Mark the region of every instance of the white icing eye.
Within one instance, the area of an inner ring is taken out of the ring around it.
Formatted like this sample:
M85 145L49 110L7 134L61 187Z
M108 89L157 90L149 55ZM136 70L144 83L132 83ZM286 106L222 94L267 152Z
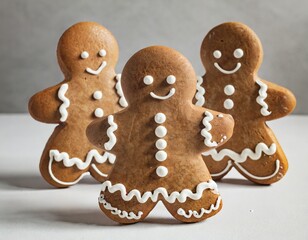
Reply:
M89 57L89 53L87 51L83 51L80 56L81 56L82 59L85 59Z
M152 76L148 75L146 76L145 76L143 80L144 84L149 85L151 85L152 84L154 80Z
M244 53L242 49L240 48L237 49L233 51L235 52L233 54L235 58L239 58L243 57Z
M102 49L98 52L99 56L103 57L106 56L106 50Z
M176 81L176 77L173 75L169 75L166 80L169 85L170 83L170 85L175 83Z
M221 51L217 50L216 49L213 53L213 56L217 59L221 58L222 54Z

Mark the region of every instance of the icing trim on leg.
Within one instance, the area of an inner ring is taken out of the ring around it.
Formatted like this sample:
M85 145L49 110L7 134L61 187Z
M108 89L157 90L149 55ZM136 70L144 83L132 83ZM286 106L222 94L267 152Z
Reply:
M222 149L218 153L216 149L212 149L206 152L202 153L202 155L207 156L211 156L213 160L218 161L224 160L222 159L227 156L233 160L238 163L242 163L246 161L248 157L252 160L259 160L264 152L267 155L272 155L276 153L277 148L275 143L273 143L268 147L265 143L261 142L256 145L256 146L254 151L248 148L245 148L240 154L235 152L235 151L228 149Z
M279 172L280 166L280 161L277 159L275 163L276 163L276 168L273 174L269 175L270 176L266 176L260 177L261 176L256 176L250 173L243 167L238 163L235 162L234 164L245 174L250 177L257 180L264 180L269 179L273 177Z
M222 171L218 173L211 173L211 176L214 177L218 177L225 174L226 173L231 169L232 165L232 160L229 160L225 169Z
M209 214L213 211L215 211L219 208L221 201L221 196L219 196L215 204L211 204L210 208L208 209L201 208L200 213L197 212L199 211L192 210L188 210L188 213L186 213L184 209L180 208L177 210L177 214L186 218L191 218L192 216L196 218L200 218L203 217L204 214Z
M184 189L180 192L175 191L169 194L166 188L162 187L157 188L153 191L148 191L142 194L138 189L134 189L127 193L126 187L122 183L118 183L114 185L108 180L102 183L102 192L106 191L106 189L111 193L118 191L120 191L122 199L125 201L130 201L134 196L139 203L144 203L150 199L154 202L157 202L160 195L169 203L174 203L177 199L181 203L185 202L189 198L195 200L199 200L202 196L205 189L211 189L213 193L218 194L218 189L216 184L212 179L207 182L202 182L198 184L196 188L196 192L194 193L189 189Z
M102 193L99 198L99 203L103 205L106 210L110 210L113 215L116 215L120 217L121 218L126 218L130 220L133 219L137 220L140 219L143 214L143 212L142 211L138 211L137 216L136 214L132 212L128 212L123 210L119 210L119 209L114 207L104 199L104 195Z
M84 170L89 167L91 163L93 158L94 158L96 162L101 164L109 160L110 163L113 164L115 160L115 155L106 152L102 155L99 154L97 150L93 149L92 150L88 152L85 162L78 158L70 158L68 153L64 152L60 152L54 149L49 151L49 158L50 156L48 168L49 174L54 181L62 185L73 185L77 183L85 176L91 174L88 172L86 172L81 175L78 179L72 182L65 182L60 180L55 177L52 171L52 162L54 161L59 162L63 161L63 165L66 167L72 167L75 165L80 170ZM96 169L100 172L96 167Z
M63 165L66 167L71 167L75 165L80 170L84 170L89 167L89 166L94 158L96 162L101 164L109 160L110 163L113 164L115 160L115 155L106 152L105 151L103 155L100 155L96 149L93 149L89 151L86 157L86 160L84 161L76 157L70 158L69 154L65 152L60 152L57 150L53 149L49 151L50 160L53 159L57 162L59 162L63 161Z
M103 177L107 177L108 175L109 174L105 174L100 171L95 164L91 164L91 166L96 173Z
M203 106L205 102L205 98L204 97L205 93L205 89L202 86L203 80L202 76L197 76L197 91L195 95L195 99L198 101L194 104L197 106Z
M84 176L89 175L91 174L88 172L84 172L86 173L81 174L81 176L76 180L72 182L65 182L60 180L55 177L52 171L52 166L53 158L51 158L49 162L48 168L49 174L54 181L61 185L68 186L73 185L79 182Z
M204 127L201 131L201 135L205 138L204 140L204 144L209 147L215 147L219 144L216 143L218 142L212 141L212 136L210 132L208 132L212 129L212 125L209 122L213 120L213 116L209 111L205 111L205 117L204 117L202 122L204 126Z

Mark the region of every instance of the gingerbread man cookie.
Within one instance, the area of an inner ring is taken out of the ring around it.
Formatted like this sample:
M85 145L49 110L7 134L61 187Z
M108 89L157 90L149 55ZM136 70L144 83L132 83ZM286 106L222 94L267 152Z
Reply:
M201 57L206 73L203 77L199 77L196 96L196 105L231 114L235 121L234 133L231 140L222 147L204 153L204 160L214 179L220 179L225 176L233 166L244 176L255 183L264 184L270 184L279 180L286 174L288 167L287 159L272 130L267 126L266 121L283 117L292 112L296 103L295 97L289 90L260 78L257 74L263 56L262 47L259 39L251 29L240 23L231 22L222 24L214 28L206 35L201 47Z
M66 187L75 184L84 176L90 174L99 181L105 179L115 160L115 156L104 152L91 144L86 137L86 128L92 120L102 117L120 110L127 105L123 96L120 81L120 75L116 75L114 70L118 57L118 46L117 42L111 33L101 25L93 22L82 22L74 25L64 32L58 43L57 54L59 65L65 76L64 81L52 87L46 89L34 95L29 101L29 111L32 117L40 122L60 124L55 129L48 141L43 152L40 163L40 170L43 177L51 184L57 187Z
M143 220L160 200L174 217L183 222L195 222L203 220L216 214L222 207L221 197L218 193L216 184L212 179L202 159L201 153L221 145L231 137L234 122L231 116L196 106L191 102L196 89L195 72L187 59L175 50L160 46L154 46L141 50L131 57L124 68L122 76L122 87L129 105L126 109L104 119L95 121L88 127L87 134L91 142L95 145L116 154L117 159L108 179L104 182L99 200L100 207L105 214L115 221L122 223L133 223Z

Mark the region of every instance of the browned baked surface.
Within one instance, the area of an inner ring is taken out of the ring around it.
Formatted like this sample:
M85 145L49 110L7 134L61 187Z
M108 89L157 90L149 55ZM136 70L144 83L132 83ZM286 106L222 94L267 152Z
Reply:
M204 160L210 171L214 179L219 179L226 175L233 165L242 175L252 181L261 184L270 184L279 180L286 174L288 167L288 163L285 155L282 149L270 128L266 125L266 121L283 117L292 112L296 104L295 96L288 90L280 86L261 79L258 75L258 70L262 61L263 55L262 47L259 39L255 33L249 28L243 24L234 22L224 23L212 29L206 36L202 43L201 50L201 57L206 73L200 81L204 80L201 85L205 90L205 102L203 106L208 108L227 113L232 115L235 121L234 133L231 139L222 147L217 148L217 152L213 151L205 153Z
M32 117L40 122L60 124L55 129L48 141L43 152L40 163L40 171L45 180L52 185L58 187L66 187L76 183L85 173L90 172L93 177L99 181L103 181L104 175L110 171L112 164L106 159L104 163L98 156L104 155L103 151L93 146L88 140L86 136L86 128L91 121L97 118L96 116L107 115L115 112L121 109L118 96L115 87L116 82L114 69L118 58L118 46L116 41L112 34L104 27L94 22L82 22L74 25L64 32L58 43L57 54L60 67L64 74L65 79L61 83L40 92L31 97L29 101L29 111ZM98 110L95 116L95 110L99 108L103 110ZM76 166L79 161L80 167ZM64 165L65 161L67 166Z

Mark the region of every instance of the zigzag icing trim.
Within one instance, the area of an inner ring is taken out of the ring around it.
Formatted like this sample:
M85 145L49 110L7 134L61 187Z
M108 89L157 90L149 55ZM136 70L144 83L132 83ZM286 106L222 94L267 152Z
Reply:
M206 111L205 113L205 117L204 117L202 122L204 126L204 129L202 129L201 134L205 139L204 140L204 144L209 147L215 147L217 146L217 142L213 141L210 140L212 140L212 136L210 132L208 132L212 129L212 125L209 122L213 120L213 116L210 112Z
M92 150L88 152L85 162L80 159L75 157L76 158L70 158L68 153L64 152L61 152L61 153L57 150L50 150L49 153L49 157L50 157L49 161L48 170L51 177L54 181L62 185L73 185L77 183L85 176L91 174L88 172L86 172L82 174L81 175L78 179L72 182L66 182L62 181L55 177L52 171L52 162L54 161L59 162L63 161L63 165L66 167L71 167L75 165L80 170L85 170L91 163L93 158L97 163L101 164L107 161L108 159L111 164L115 163L116 156L110 153L105 152L103 155L100 155L97 150L93 149ZM106 178L107 174L103 174L93 163L92 165L93 169L102 176Z
M114 122L114 118L113 115L109 115L108 118L108 122L110 126L107 130L107 136L109 137L109 141L104 144L105 149L107 150L111 150L113 148L117 141L117 139L114 133L118 128L118 125Z
M198 101L194 104L197 106L203 106L205 102L205 98L204 97L205 93L205 89L202 86L203 80L202 76L197 76L197 91L195 95L195 99Z
M210 156L216 161L220 161L225 157L227 156L237 163L242 163L246 161L248 157L252 160L259 160L264 152L267 155L272 155L276 153L277 148L275 143L272 143L269 147L264 143L258 143L256 146L254 151L248 148L246 148L239 154L229 149L222 149L218 153L216 149L212 149L206 152L202 153L202 155L206 156Z
M198 184L196 188L196 192L194 193L189 189L184 189L180 192L175 191L169 194L166 188L160 187L156 189L152 192L148 191L142 194L138 189L134 189L127 193L126 187L120 183L112 185L111 181L105 181L102 185L102 189L103 193L107 189L111 194L117 191L120 191L122 199L125 201L130 201L134 196L139 203L144 203L150 199L154 202L157 202L160 195L169 203L174 203L177 199L181 203L185 202L187 198L195 200L199 200L202 196L203 192L207 189L211 189L216 194L218 194L217 184L212 180L207 181L209 182L202 182Z
M264 83L259 79L258 80L257 78L256 83L260 86L259 95L256 99L257 103L262 107L260 111L263 116L267 116L271 114L270 110L269 112L268 109L268 105L265 101L265 100L267 97L267 90L268 88L266 84Z
M212 211L216 211L219 207L221 202L221 197L220 195L217 199L216 204L211 204L210 208L208 209L201 208L200 213L197 212L199 211L192 210L188 210L188 213L186 213L184 209L180 208L177 211L178 214L186 218L191 218L192 216L196 218L200 218L203 217L204 214L208 214L212 212Z
M89 166L92 161L93 157L94 158L96 162L101 164L109 160L109 162L113 164L115 160L115 155L106 152L105 151L103 155L100 155L96 149L92 149L92 150L88 152L85 162L80 159L76 157L72 158L70 158L68 153L65 152L61 152L61 153L57 150L50 150L49 154L50 158L50 160L56 160L54 161L59 162L63 161L63 165L66 167L71 167L75 165L80 170L84 170Z
M117 91L118 96L120 97L119 102L119 104L123 107L127 107L128 105L128 104L124 96L123 91L121 85L121 74L117 74L116 77L117 82L115 86L115 87Z
M280 166L280 161L277 159L275 163L276 165L275 171L270 175L268 176L258 176L254 175L249 172L243 167L239 164L241 163L234 162L234 163L242 172L248 176L253 179L260 180L265 180L269 179L273 177L279 172ZM211 176L214 177L219 177L223 175L227 172L229 171L232 166L232 160L229 160L227 165L225 169L222 171L218 173L211 173ZM281 178L282 176L281 172L279 177Z
M59 111L61 116L60 120L61 122L65 122L67 120L68 114L67 109L70 105L70 101L65 95L68 89L68 84L66 83L64 84L62 84L58 92L58 96L61 101L63 102L60 106Z
M128 212L123 210L120 210L114 207L104 199L104 195L102 193L99 198L99 203L102 204L103 204L104 208L111 211L112 214L115 215L119 216L121 218L126 218L130 220L132 219L136 219L136 220L140 219L143 214L142 210L141 212L140 210L136 216L136 214L132 212Z

